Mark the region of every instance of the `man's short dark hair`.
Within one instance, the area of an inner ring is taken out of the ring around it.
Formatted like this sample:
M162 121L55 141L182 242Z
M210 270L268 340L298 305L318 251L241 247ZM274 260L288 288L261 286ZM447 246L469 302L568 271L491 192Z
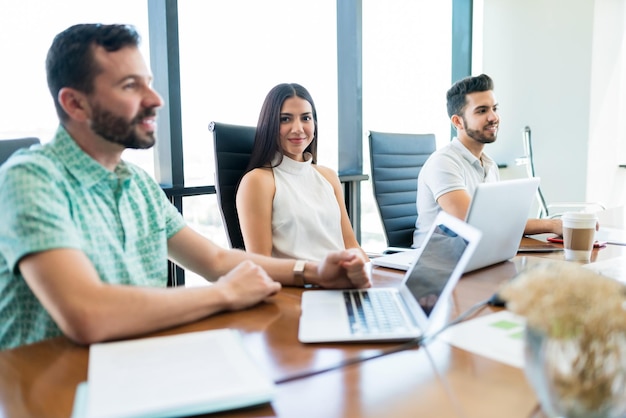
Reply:
M471 93L489 91L494 89L494 84L492 79L486 74L482 74L478 76L472 76L464 78L456 82L452 86L447 92L447 111L450 118L454 115L462 116L466 102L466 95Z
M57 113L61 121L67 120L68 116L62 108L58 100L58 93L64 87L70 87L90 95L93 90L95 78L101 71L94 59L94 48L98 46L103 47L106 51L113 52L125 47L138 47L141 38L133 26L117 24L108 25L98 24L79 24L70 27L57 35L54 39L46 57L46 67L48 87L53 98Z

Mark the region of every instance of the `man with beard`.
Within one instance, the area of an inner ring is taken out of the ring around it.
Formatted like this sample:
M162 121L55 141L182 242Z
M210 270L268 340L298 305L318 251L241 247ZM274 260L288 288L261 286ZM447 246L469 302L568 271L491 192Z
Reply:
M498 105L495 97L493 81L489 76L483 74L473 77L467 77L456 82L447 92L447 109L450 120L457 131L457 136L449 144L433 153L423 166L418 177L417 208L418 216L414 233L413 246L418 247L439 211L443 210L452 215L464 220L472 197L478 184L485 182L494 182L500 180L497 164L483 150L486 145L496 141L500 119L497 111ZM562 234L561 221L556 219L528 219L524 234L549 233Z
M280 290L282 285L303 285L305 281L322 287L367 287L371 284L362 259L349 251L331 252L320 262L271 258L219 247L190 228L153 179L143 170L120 159L125 148L149 148L155 144L156 110L163 105L161 97L151 88L152 77L138 48L139 36L133 27L122 25L85 24L73 26L57 35L48 52L46 63L48 84L61 123L52 142L14 154L0 169L0 295L0 349L10 348L63 334L80 344L130 337L192 321L223 311L244 309L265 300ZM211 286L192 288L167 288L167 258L215 283Z

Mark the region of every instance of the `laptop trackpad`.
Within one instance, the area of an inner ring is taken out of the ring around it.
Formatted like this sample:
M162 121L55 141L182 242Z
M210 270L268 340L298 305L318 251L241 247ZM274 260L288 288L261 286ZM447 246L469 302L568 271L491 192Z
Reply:
M328 323L328 321L335 321L339 318L345 315L345 306L344 306L332 301L324 302L319 301L318 303L312 303L305 307L303 305L303 312L306 312L306 316L312 320L318 321L322 321Z

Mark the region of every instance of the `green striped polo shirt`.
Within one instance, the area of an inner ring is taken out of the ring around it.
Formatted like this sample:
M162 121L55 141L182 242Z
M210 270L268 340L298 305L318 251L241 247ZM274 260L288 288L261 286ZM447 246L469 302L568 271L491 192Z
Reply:
M25 255L57 248L72 248L82 250L93 264L101 279L105 283L141 286L165 287L167 282L167 240L186 225L181 215L169 201L160 187L147 173L135 165L122 161L112 173L81 150L63 127L59 127L54 139L48 143L17 152L0 169L0 349L5 349L60 335L61 331L31 291L20 272L18 263Z

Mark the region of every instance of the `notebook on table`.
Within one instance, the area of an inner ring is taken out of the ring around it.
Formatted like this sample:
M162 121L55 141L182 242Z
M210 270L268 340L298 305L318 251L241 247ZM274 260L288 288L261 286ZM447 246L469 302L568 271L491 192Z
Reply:
M540 178L526 178L479 184L474 193L466 218L466 222L482 232L482 238L477 249L463 272L471 271L507 260L515 256L519 250L528 251L552 251L561 250L560 246L538 242L536 247L528 247L520 248L520 243L535 195L540 182ZM414 259L417 250L409 250L371 259L372 265L403 270L407 270Z
M393 341L410 340L424 336L435 324L439 325L447 316L450 296L472 254L476 249L481 237L480 231L441 211L430 229L423 244L415 254L415 260L405 274L401 285L397 287L341 290L311 290L303 292L298 337L300 341L306 343L372 341Z
M245 347L240 332L233 329L218 329L188 333L92 344L89 349L88 381L78 384L71 418L99 418L122 417L131 418L191 416L247 407L270 402L275 395L275 384L255 362Z

